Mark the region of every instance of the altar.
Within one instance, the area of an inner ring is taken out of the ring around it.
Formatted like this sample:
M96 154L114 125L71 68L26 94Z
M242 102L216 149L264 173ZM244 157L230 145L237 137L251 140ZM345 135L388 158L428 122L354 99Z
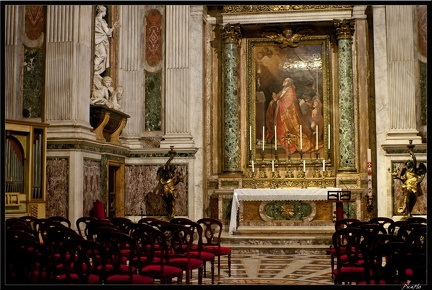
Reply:
M329 192L341 192L341 188L281 188L271 189L267 188L255 189L245 189L235 189L232 197L231 214L229 229L229 233L232 235L237 228L237 216L240 205L240 201L285 201L289 200L302 201L324 201L329 200ZM339 200L339 196L338 198L334 200Z

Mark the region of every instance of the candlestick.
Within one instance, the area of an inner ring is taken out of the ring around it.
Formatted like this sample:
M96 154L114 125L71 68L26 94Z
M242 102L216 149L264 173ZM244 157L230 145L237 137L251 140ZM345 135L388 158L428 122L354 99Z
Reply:
M305 173L306 169L305 160L303 160L303 170Z
M262 151L264 151L265 141L265 128L263 125L262 134Z
M322 169L324 173L325 171L325 159L322 160L323 169ZM252 162L253 162L253 161L252 160Z
M329 145L331 145L330 130L330 124L328 124L328 148L329 150L331 146Z
M319 146L318 145L318 132L319 128L318 130L318 125L316 125L316 131L315 129L316 137L316 149L317 151Z
M252 160L252 172L254 172L254 160Z
M249 145L251 151L252 149L252 128L250 125L250 147Z
M302 150L302 125L300 125L300 150Z
M274 160L272 160L272 172L274 172Z
M275 142L275 151L277 151L277 135L276 124L275 126L275 138L274 136Z

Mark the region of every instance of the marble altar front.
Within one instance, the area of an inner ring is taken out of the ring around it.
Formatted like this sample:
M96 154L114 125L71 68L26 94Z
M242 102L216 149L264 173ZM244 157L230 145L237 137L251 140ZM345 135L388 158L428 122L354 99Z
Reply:
M231 214L229 229L229 233L232 234L236 231L238 225L237 222L237 218L239 213L240 201L261 201L260 212L264 212L265 211L264 207L270 202L275 201L322 201L329 200L329 192L334 192L341 191L341 188L283 188L273 189L266 188L262 189L235 189L232 197ZM271 217L269 217L264 214L260 216L265 220L271 220ZM287 207L284 209L289 212L294 209ZM313 219L314 214L309 214L309 219ZM313 204L310 208L314 208Z

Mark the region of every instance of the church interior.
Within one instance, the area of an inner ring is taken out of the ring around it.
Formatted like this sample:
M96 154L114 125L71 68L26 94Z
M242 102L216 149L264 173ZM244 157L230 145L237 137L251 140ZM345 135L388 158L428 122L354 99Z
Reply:
M427 220L427 5L394 5L370 4L310 5L305 2L294 5L167 5L149 2L63 5L32 2L17 4L5 1L1 7L4 18L3 99L3 140L4 219L65 217L77 231L79 217L94 217L106 219L126 218L135 223L147 217L169 221L176 218L186 218L195 221L206 218L216 219L222 223L222 243L232 249L231 261L224 256L220 265L215 262L215 279L234 284L262 280L261 284L337 284L332 274L329 251L337 219L368 221L379 216L399 221L417 217ZM309 261L300 275L284 261ZM208 265L203 282L210 283ZM194 272L191 283L202 283ZM260 272L257 263L269 266Z

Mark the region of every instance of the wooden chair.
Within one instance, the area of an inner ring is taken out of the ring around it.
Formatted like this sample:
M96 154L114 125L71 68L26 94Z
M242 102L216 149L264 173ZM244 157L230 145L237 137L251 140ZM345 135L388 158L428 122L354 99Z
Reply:
M103 284L106 278L106 252L104 247L97 242L85 239L80 236L80 239L70 239L65 241L62 245L60 251L60 259L62 267L58 267L62 270L61 273L57 272L55 283L78 284Z
M231 255L232 249L229 247L221 245L221 237L223 229L223 224L219 220L211 218L202 218L196 221L201 225L203 229L202 237L203 251L208 252L213 254L217 257L218 269L218 279L220 279L220 262L221 256L226 256L228 261L228 276L231 277Z
M105 284L154 284L154 279L150 277L138 274L136 265L132 262L135 260L139 260L139 254L136 248L135 242L132 237L119 231L111 231L101 232L103 231L97 233L96 241L103 245L107 252L106 269L106 277ZM122 251L123 248L129 248L127 252Z
M53 277L49 260L49 256L46 248L37 241L36 240L11 236L7 236L5 251L6 284L47 284L51 282Z
M355 218L343 218L345 219L336 220L334 225L335 227L335 231L339 230L340 229L346 228L354 223L360 222L360 220ZM331 268L332 278L334 278L333 276L333 272L335 264L335 259L336 251L332 245L329 246L329 252L328 250L331 260Z
M169 222L173 224L179 224L191 228L194 234L194 240L196 241L193 245L192 249L190 253L193 258L199 259L203 261L203 269L204 277L206 277L206 263L210 261L211 269L211 280L214 285L214 268L215 254L208 252L203 251L203 230L201 225L189 219L185 218L174 218Z
M392 241L387 243L378 245L368 253L367 262L370 271L366 272L366 277L369 272L371 276L366 278L372 284L391 284L400 285L407 284L408 280L411 280L413 276L411 254L415 251L412 246L404 242L396 242Z
M169 251L165 235L159 230L147 224L138 224L133 233L132 236L137 246L137 250L141 259L137 261L139 266L139 273L142 275L148 276L153 278L159 280L160 284L172 284L172 279L177 277L177 284L182 284L183 269L169 265Z
M363 250L365 246L361 244L367 239L370 234L366 230L356 227L346 227L348 228L336 230L332 237L332 244L335 250L336 268L333 270L334 284L347 284L356 283L358 284L366 280L365 272L368 271L365 261L365 256Z
M180 268L185 272L186 278L186 284L191 284L192 271L197 269L198 273L198 284L202 284L203 272L203 261L199 259L192 257L191 253L194 241L194 234L192 229L178 224L167 224L169 225L163 226L161 230L166 237L170 251L169 254L169 265L174 266Z

